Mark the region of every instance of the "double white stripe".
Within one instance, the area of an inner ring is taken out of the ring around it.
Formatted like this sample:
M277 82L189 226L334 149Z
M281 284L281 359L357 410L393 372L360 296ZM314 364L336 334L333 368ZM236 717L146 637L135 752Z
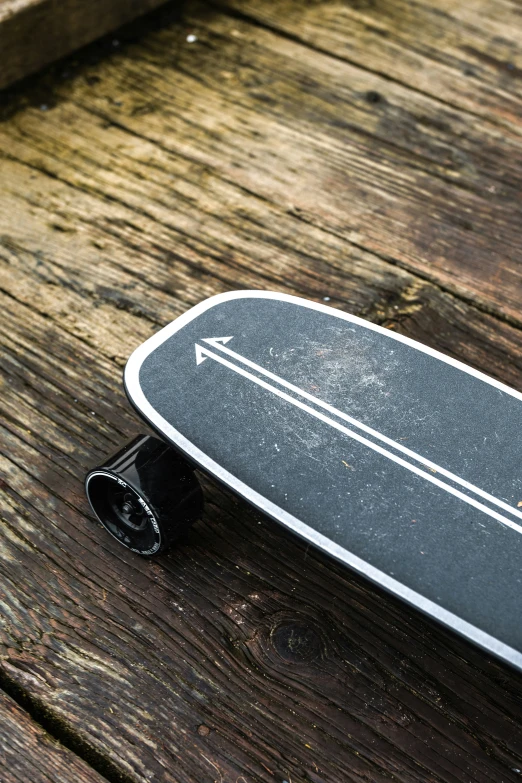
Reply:
M226 343L233 338L207 338L202 341L218 350L218 355L204 346L196 344L196 360L198 365L208 357L269 391L373 450L467 503L512 529L522 534L522 526L438 478L370 440L319 411L228 360L219 354L226 355L302 398L362 431L451 481L514 516L522 519L522 512L463 479L343 412L226 347Z

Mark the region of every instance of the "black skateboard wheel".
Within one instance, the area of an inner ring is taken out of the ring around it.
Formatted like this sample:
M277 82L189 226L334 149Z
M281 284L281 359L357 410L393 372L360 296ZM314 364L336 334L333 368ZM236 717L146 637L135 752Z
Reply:
M199 517L203 505L201 488L190 464L174 449L159 439L141 434L107 460L104 464L88 472L85 483L87 497L96 516L105 528L124 546L142 555L153 556L168 549L185 530Z

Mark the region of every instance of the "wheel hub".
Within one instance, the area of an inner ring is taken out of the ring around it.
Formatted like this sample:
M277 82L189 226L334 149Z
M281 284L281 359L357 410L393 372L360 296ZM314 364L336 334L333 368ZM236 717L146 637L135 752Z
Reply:
M143 507L139 502L138 497L128 490L114 491L111 498L111 505L121 523L133 531L140 531L145 529L147 522L147 516Z

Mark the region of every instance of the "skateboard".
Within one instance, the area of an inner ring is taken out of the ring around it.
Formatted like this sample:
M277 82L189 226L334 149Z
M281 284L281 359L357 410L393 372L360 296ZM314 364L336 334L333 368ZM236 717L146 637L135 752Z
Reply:
M99 521L127 548L149 557L166 550L202 511L202 494L193 468L198 468L302 538L486 650L522 671L522 394L453 359L401 335L325 305L282 294L262 291L240 291L214 296L189 310L138 347L125 366L124 385L130 402L158 436L141 435L86 476L86 494Z

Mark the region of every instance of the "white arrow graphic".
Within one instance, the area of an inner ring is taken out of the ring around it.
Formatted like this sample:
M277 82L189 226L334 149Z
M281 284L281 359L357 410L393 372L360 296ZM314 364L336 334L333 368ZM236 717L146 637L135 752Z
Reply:
M336 429L425 479L507 526L522 533L522 526L444 482L431 473L427 472L403 459L397 454L393 453L303 402L225 358L223 355L217 354L207 348L195 343L196 364L201 364L206 358L210 358L276 395ZM232 337L204 338L202 341L290 391L384 443L461 486L515 516L522 518L522 513L506 503L386 436L255 363L226 347Z
M204 342L208 342L215 347L221 348L233 338L231 337L223 337L221 338L209 338L204 340ZM195 344L196 354L196 364L199 365L205 360L206 356L203 349L197 344ZM235 352L229 352L233 354Z

